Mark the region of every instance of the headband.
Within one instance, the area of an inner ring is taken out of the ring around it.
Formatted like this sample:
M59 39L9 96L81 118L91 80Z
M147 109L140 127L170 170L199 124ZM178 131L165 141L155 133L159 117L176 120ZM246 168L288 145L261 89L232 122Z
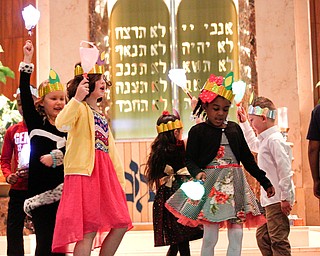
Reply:
M275 110L270 110L270 109L266 107L262 109L260 106L255 106L254 108L251 104L248 109L248 114L262 116L264 115L265 116L268 118L272 119L276 119L277 111Z

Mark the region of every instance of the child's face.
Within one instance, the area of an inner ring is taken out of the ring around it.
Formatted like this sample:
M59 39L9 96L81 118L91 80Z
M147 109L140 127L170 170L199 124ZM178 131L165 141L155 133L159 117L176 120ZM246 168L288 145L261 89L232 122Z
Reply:
M95 82L95 86L94 91L90 94L89 98L90 97L97 99L102 98L105 94L105 92L107 88L106 82L103 75L102 74L100 79L101 80L99 80Z
M45 95L41 104L44 108L44 110L47 116L53 119L55 119L58 114L63 108L65 106L66 100L66 95L64 91L54 91Z
M231 103L226 99L222 97L218 96L217 98L210 103L204 106L205 112L206 110L208 120L215 126L218 127L223 127L228 114Z
M266 119L268 119L264 116L256 115L249 114L249 118L248 118L251 125L256 134L259 134L263 132L266 128Z
M182 140L183 134L183 130L181 127L180 129L176 129L174 132L175 138L178 140Z
M23 116L23 114L21 100L20 94L17 94L16 98L17 102L17 108L21 116Z

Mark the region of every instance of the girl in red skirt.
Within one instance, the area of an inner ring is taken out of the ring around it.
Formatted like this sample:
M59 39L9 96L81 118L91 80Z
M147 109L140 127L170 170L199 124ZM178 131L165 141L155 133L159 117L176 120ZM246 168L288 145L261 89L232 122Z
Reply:
M61 114L56 120L56 125L59 130L68 132L68 136L64 161L65 170L65 176L62 195L57 214L52 248L53 252L63 252L68 253L73 252L75 256L84 255L89 255L94 248L102 247L99 255L114 255L126 231L132 228L132 224L129 214L125 194L123 189L124 183L124 175L123 168L114 168L118 165L110 160L110 155L115 153L114 141L106 118L100 111L97 103L104 95L109 83L103 74L103 67L97 65L89 72L88 78L82 77L83 71L80 65L76 67L74 79L68 82L67 91L70 100Z

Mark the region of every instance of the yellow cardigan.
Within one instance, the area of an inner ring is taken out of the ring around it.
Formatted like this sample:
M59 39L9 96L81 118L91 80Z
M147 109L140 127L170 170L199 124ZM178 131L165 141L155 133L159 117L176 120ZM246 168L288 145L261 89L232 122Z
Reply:
M64 171L65 175L71 175L73 174L90 176L93 170L95 155L95 136L94 117L91 109L86 102L80 102L73 98L72 98L58 115L55 121L57 129L64 132L68 132L68 136L66 146L66 151L64 159ZM124 169L122 165L116 148L114 139L110 129L109 130L109 154L117 174L118 179L124 190L125 184Z

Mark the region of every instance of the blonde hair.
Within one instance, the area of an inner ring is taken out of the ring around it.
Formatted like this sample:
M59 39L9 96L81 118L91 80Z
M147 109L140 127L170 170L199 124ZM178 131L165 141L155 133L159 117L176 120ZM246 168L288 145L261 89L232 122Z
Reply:
M268 108L270 110L276 110L276 108L273 102L269 99L265 97L261 97L263 96L259 97L258 97L254 99L251 105L254 107L258 106L263 109L266 108Z

